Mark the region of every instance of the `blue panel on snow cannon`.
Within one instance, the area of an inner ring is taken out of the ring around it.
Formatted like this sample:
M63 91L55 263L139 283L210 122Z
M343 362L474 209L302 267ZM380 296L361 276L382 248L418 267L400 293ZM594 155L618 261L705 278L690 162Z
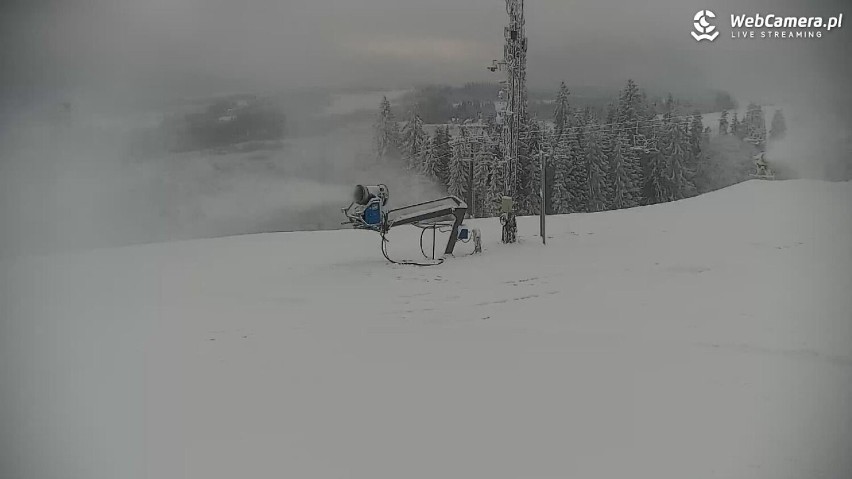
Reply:
M376 226L380 225L382 223L381 200L377 198L374 198L365 209L363 213L363 217L364 221L367 225Z

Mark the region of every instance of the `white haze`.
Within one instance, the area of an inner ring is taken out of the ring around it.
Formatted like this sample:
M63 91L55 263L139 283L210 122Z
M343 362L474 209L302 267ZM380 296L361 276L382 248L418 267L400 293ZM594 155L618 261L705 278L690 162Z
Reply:
M69 124L47 120L44 115L20 119L0 143L3 160L0 181L0 219L6 227L0 230L0 243L5 253L45 253L58 250L111 246L158 241L276 231L338 228L343 218L340 209L348 204L355 183L388 183L392 193L392 205L428 200L446 193L435 185L405 170L398 162L377 163L372 148L371 114L365 114L323 133L306 132L284 141L280 149L248 151L135 152L133 143L157 123L157 115L105 114L81 108ZM360 93L354 101L357 106L366 101ZM339 110L351 102L345 94ZM379 101L381 94L369 95Z

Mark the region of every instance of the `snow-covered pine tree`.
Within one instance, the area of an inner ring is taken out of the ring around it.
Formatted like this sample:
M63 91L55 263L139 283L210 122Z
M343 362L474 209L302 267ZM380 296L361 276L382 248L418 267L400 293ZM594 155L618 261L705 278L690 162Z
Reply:
M449 185L449 162L453 152L451 144L452 140L448 127L438 127L434 138L437 164L436 169L437 176L441 184L447 189Z
M599 125L594 121L589 124L586 133L586 144L584 152L585 157L588 168L588 211L595 212L606 210L609 203L609 199L611 191L608 175L608 159L604 150L605 141Z
M703 119L700 111L695 110L690 120L690 123L688 131L689 141L694 158L697 159L701 154L704 131Z
M387 157L390 151L397 149L399 144L399 134L398 125L394 117L389 100L384 96L380 106L376 123L374 126L374 141L377 158L381 161Z
M567 189L569 194L567 207L569 213L584 212L588 211L589 174L589 170L583 150L580 146L578 139L580 132L576 129L572 129L567 132L567 138L568 146L567 150L568 156L567 160L569 168L567 180L568 184Z
M620 126L626 127L630 126L640 118L642 97L636 84L632 79L628 79L626 86L620 93L617 110L616 120Z
M585 147L585 130L588 123L585 109L577 108L574 113L572 130L575 134L575 138L579 146L579 151L582 157L582 152Z
M506 166L503 157L503 153L498 143L494 142L492 146L492 151L491 156L493 163L491 168L487 191L487 202L490 206L492 212L496 212L500 201L505 192Z
M493 138L499 137L500 129L496 122L496 115L492 115L485 116L483 123L484 127L483 128L485 134Z
M464 129L461 129L460 138L452 144L451 153L448 166L448 192L452 195L456 196L460 198L464 198L468 190L469 176L469 167L466 148L467 148L467 135Z
M777 109L774 113L771 123L770 138L772 140L776 140L781 139L785 136L787 131L785 118L781 109Z
M548 136L548 150L554 156L558 146L559 141L567 129L572 127L573 112L570 107L569 100L570 92L564 82L562 81L555 101L554 118L554 129ZM547 212L552 214L556 211L553 202L553 193L555 169L556 165L553 161L548 162L544 172L545 176L544 184L546 189L545 194Z
M473 211L477 217L488 217L493 216L495 212L494 207L496 203L490 190L490 184L491 176L494 165L493 151L494 151L493 143L486 134L474 157L474 176L473 180L474 192L474 200Z
M730 134L731 134L741 139L745 138L746 135L744 134L742 125L738 118L737 112L735 110L732 120L731 119Z
M664 102L663 115L663 119L666 121L671 121L674 116L677 116L678 110L677 105L671 93L668 94Z
M605 125L613 125L617 120L618 112L618 108L616 104L612 103L608 103L605 109Z
M728 114L729 116L728 110L722 110L719 121L719 135L728 135L728 130L729 125Z
M420 171L424 177L435 182L439 182L439 170L438 149L434 138L427 136L426 142L424 146L424 150L422 156L422 161L420 165Z
M611 209L631 208L639 205L641 197L640 190L641 173L638 159L630 145L630 140L627 134L622 132L614 138L610 160L610 173L612 188L612 194Z
M564 132L566 128L570 127L571 119L571 112L569 102L569 98L570 92L564 82L562 82L555 101L554 122L554 134L556 138L560 138Z
M646 168L645 177L644 199L647 204L656 204L668 201L668 183L666 180L666 173L668 170L669 157L667 153L669 149L669 142L668 127L671 123L666 123L658 128L658 151L654 152L650 155L648 164Z
M749 103L743 123L745 123L746 127L747 136L756 139L765 139L766 130L765 127L765 117L761 106L754 103Z
M704 179L710 168L707 162L707 156L704 151L709 140L708 128L705 129L700 111L695 110L690 121L688 132L688 138L691 156L690 154L689 162L686 166L690 173L689 178L690 182L694 185L698 179L700 174ZM694 195L694 190L689 193Z
M660 202L656 183L657 173L660 169L660 165L664 160L661 151L664 147L664 126L666 122L660 121L656 121L646 125L646 133L651 147L647 153L641 152L641 180L640 182L642 195L641 204L646 205Z
M401 142L404 157L406 161L406 164L409 169L416 169L422 164L426 141L427 136L423 127L423 122L416 109L413 109L410 117L408 121L402 129Z
M556 143L553 153L552 164L553 162L553 178L550 193L551 207L554 214L565 214L570 212L571 193L569 189L570 185L571 162L572 158L571 145L569 142L569 132L562 133Z
M531 120L521 130L521 139L519 151L518 180L519 186L516 198L519 214L538 214L541 201L539 187L541 179L540 168L540 153L546 149L547 145L543 142L542 133L544 125Z
M686 122L671 122L667 127L667 148L665 152L667 159L663 173L664 194L663 201L673 201L685 198L694 194L695 189L692 179L695 172L689 168L694 162Z

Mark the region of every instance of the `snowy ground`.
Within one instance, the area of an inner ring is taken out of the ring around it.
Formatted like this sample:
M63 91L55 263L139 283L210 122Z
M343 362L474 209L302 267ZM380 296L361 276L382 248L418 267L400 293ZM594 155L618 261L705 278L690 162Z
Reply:
M522 244L500 245L497 220L479 221L486 247L482 256L464 256L472 245L460 245L458 257L432 268L393 266L382 260L376 235L351 231L271 234L108 249L73 255L0 261L0 379L0 410L6 434L0 435L0 469L18 478L353 478L847 478L852 476L852 220L852 183L752 182L674 204L597 214L549 217L549 245L541 247L535 217L521 220ZM397 257L417 258L417 229L391 231L390 252Z

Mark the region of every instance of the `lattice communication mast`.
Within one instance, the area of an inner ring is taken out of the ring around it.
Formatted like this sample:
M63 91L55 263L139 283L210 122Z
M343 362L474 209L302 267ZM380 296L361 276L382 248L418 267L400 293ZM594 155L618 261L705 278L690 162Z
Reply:
M514 196L517 191L519 144L521 127L527 116L526 60L528 44L525 32L524 0L505 0L509 22L504 31L505 36L504 57L502 61L495 60L489 70L494 71L500 70L506 72L506 80L501 81L502 88L498 105L498 122L502 123L502 131L501 146L506 164L504 194Z

